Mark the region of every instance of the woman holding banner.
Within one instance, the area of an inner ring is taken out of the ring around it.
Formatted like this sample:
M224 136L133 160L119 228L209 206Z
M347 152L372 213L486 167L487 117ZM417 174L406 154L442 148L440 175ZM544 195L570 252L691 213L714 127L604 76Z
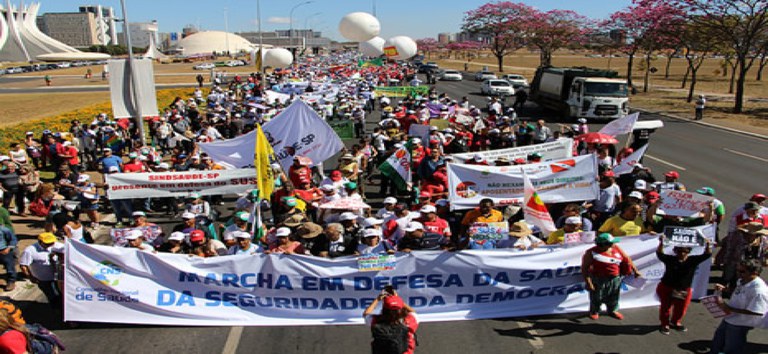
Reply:
M705 238L706 246L703 254L689 257L692 247L675 246L673 250L675 256L664 254L664 243L665 237L663 233L659 238L659 244L655 254L665 266L665 272L656 290L660 303L659 313L660 325L659 331L665 335L670 335L670 327L684 333L687 329L681 322L691 301L692 295L691 285L698 265L711 257L712 253L710 240ZM670 311L672 316L670 321Z

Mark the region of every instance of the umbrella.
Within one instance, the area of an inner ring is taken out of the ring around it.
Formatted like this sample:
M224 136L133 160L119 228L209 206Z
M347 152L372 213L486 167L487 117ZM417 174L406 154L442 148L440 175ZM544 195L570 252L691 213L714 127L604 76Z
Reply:
M583 134L575 137L575 140L579 141L583 141L587 143L602 144L617 144L619 141L612 136L603 133L595 132L590 132L592 133Z

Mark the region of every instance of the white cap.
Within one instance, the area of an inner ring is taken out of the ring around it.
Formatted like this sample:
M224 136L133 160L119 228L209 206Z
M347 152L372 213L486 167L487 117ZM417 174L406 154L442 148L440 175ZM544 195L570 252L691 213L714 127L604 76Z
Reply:
M77 182L86 182L90 180L90 176L86 174L82 174L78 176Z
M184 240L185 238L185 234L182 232L177 231L172 233L168 236L167 240L180 241Z
M182 219L193 219L197 216L193 213L189 212L184 212L182 215Z
M383 235L382 234L381 230L377 229L365 229L363 232L363 236L364 238L371 237L380 237Z
M69 141L64 141L62 144L62 146L70 146L73 144Z
M423 141L419 138L413 138L412 141L413 144L421 144L422 142Z
M142 211L135 211L132 213L132 217L137 217L141 216L142 217L146 217L146 213Z
M439 129L435 126L430 126L429 129L429 131L436 131Z
M331 191L335 190L335 187L333 185L329 184L325 184L321 186L320 189L324 191Z
M422 230L424 229L423 225L419 222L416 222L415 221L408 223L408 224L405 229L406 232L412 232L418 230Z
M641 192L637 191L633 191L627 196L629 197L633 197L642 200L643 198L643 194Z
M159 166L156 167L163 169L169 169L170 167L168 163L163 162L157 165Z
M582 220L581 217L577 216L572 216L565 219L565 224L574 225L578 224L582 224Z
M125 238L127 240L135 240L139 238L144 236L144 235L143 231L139 230L131 230L126 233Z
M230 233L231 237L238 238L250 239L251 238L251 234L247 232L238 230ZM284 229L285 228L280 228L279 230L278 228L278 234L280 231L280 229ZM290 234L290 230L288 228L288 235Z
M364 227L370 227L376 225L381 225L384 221L381 219L380 219L373 217L368 217L370 218L365 218L363 222Z
M357 219L357 215L351 212L345 212L341 214L340 213L338 220L341 221L346 221L353 220Z
M636 180L634 184L634 189L642 190L646 190L647 188L647 184L645 180Z
M397 200L395 197L387 197L383 200L383 204L397 204L398 201Z
M436 210L435 206L431 205L424 205L420 210L421 213L435 213L436 211Z
M275 235L277 237L287 237L291 234L291 230L289 228L285 227L281 227L276 230Z

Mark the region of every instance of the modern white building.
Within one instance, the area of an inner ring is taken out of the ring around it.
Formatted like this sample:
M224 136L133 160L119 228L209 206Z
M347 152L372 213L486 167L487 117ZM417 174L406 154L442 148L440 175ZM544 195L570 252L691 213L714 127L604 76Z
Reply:
M145 48L149 46L151 41L156 44L160 42L158 34L158 22L154 20L151 22L143 22L129 23L128 27L130 32L132 47ZM121 32L119 36L122 43L126 43L125 38L125 34Z

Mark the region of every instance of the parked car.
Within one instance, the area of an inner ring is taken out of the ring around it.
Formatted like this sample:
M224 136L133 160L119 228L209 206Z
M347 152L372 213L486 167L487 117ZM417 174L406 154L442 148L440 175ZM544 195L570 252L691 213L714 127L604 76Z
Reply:
M58 68L67 68L71 67L71 63L69 62L60 62L58 63L57 64Z
M12 74L23 73L23 69L20 67L10 67L6 69L6 73L8 74Z
M453 70L445 70L442 74L440 78L440 80L445 81L460 81L464 80L462 75L459 71Z
M418 73L426 73L429 71L435 72L440 69L439 68L437 64L432 63L428 63L426 64L420 65L417 70Z
M524 76L517 74L506 74L501 77L501 79L505 80L515 87L516 88L520 87L527 88L529 85L528 81Z
M226 66L231 67L242 66L246 65L245 62L244 62L240 60L230 60L225 63Z
M510 96L514 94L513 88L511 84L505 80L497 79L484 80L481 86L481 93L487 95L499 95Z
M215 65L212 63L203 63L195 65L193 67L194 70L209 70L215 68Z
M492 72L482 70L484 71L480 71L475 74L475 81L482 81L492 79L497 79L497 76Z

